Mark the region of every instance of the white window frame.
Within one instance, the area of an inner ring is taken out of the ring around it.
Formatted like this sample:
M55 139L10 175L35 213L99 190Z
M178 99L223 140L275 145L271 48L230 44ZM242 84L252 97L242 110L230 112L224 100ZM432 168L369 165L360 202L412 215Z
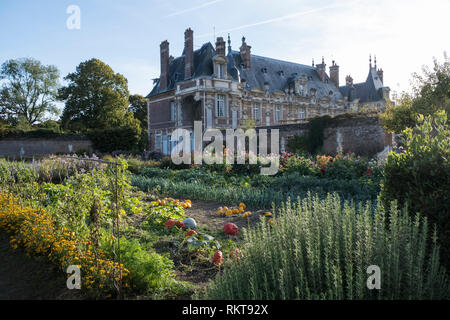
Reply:
M225 77L225 73L224 66L223 64L217 64L217 74L218 78L223 79Z
M306 112L305 108L300 108L299 113L299 118L301 119L305 119L306 117Z
M216 97L216 107L215 109L216 117L221 118L225 118L226 116L227 109L226 106L226 96L222 94L217 94Z
M156 134L155 137L155 149L163 150L162 149L162 135L160 134Z
M261 104L259 103L254 103L253 106L253 120L257 121L261 121Z
M175 101L171 101L170 104L170 121L176 121L176 114Z
M283 121L282 106L280 105L275 105L274 108L274 121L275 123L279 123L282 119Z

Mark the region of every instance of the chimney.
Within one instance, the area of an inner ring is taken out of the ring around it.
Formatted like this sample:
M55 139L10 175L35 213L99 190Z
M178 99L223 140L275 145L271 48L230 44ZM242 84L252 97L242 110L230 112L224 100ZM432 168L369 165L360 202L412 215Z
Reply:
M383 71L381 68L377 70L377 74L382 83L383 83Z
M329 71L331 81L335 84L336 87L339 87L339 66L335 63L334 59L332 62L332 66L330 66Z
M167 89L169 80L169 42L166 40L160 44L160 60L161 64L160 81L160 90L164 90Z
M240 55L246 69L250 69L251 67L251 46L248 46L245 41L245 37L243 37L242 40L242 44L240 48Z
M353 84L353 78L349 75L347 75L346 78L346 86L352 86Z
M194 73L194 67L193 46L193 31L189 27L185 32L185 50L184 48L185 54L185 72L184 79L187 79L192 77Z
M218 37L216 41L216 54L221 56L225 56L225 42L223 38L224 37Z
M322 82L325 82L326 78L326 64L324 63L324 59L322 56L322 63L316 65L316 69Z

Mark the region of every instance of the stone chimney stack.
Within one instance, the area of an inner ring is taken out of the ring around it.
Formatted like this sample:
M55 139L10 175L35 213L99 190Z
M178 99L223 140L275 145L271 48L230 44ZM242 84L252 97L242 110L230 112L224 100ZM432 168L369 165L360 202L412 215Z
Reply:
M383 71L381 68L377 70L377 74L382 83L383 83Z
M243 37L242 40L242 44L240 48L240 55L242 60L244 64L246 69L250 69L251 67L251 46L248 46L245 41L245 37Z
M224 37L218 37L216 41L216 54L220 56L225 56L225 42L223 38Z
M185 46L184 50L185 54L185 72L184 79L188 79L192 77L194 73L194 66L193 45L193 31L191 28L187 28L185 32Z
M160 76L160 90L166 90L169 84L169 42L166 40L160 44L160 61L161 65Z
M353 84L353 78L349 75L347 75L346 78L346 86L352 86Z
M335 63L334 59L332 62L332 66L330 66L329 71L331 81L337 86L335 87L339 87L339 66Z
M325 82L326 78L326 64L324 63L324 59L322 56L322 63L316 65L316 69L322 82Z

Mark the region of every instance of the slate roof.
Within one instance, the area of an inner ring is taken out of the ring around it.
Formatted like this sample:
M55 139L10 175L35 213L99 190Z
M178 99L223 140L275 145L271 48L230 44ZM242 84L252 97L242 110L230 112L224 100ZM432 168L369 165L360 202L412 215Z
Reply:
M210 42L204 44L201 48L194 51L194 74L192 78L196 78L200 76L208 76L213 74L213 67L212 58L215 54L215 50ZM170 91L175 87L176 83L184 81L184 64L185 66L184 57L184 50L182 56L176 58L170 62L169 67L169 83L167 89L163 91ZM157 79L154 86L152 90L147 97L163 92L160 89L160 81L161 80Z
M264 90L265 83L269 84L269 92L273 92L278 90L282 91L296 79L305 75L308 80L306 90L306 95L309 95L309 91L312 87L316 89L316 97L319 99L325 96L330 97L335 101L344 98L352 100L359 97L360 102L378 101L383 99L381 89L383 85L377 74L376 69L371 67L366 81L362 83L356 83L352 87L344 86L336 87L327 74L326 81L322 82L315 67L301 64L264 57L252 54L251 57L251 69L245 69L239 51L230 50L227 56L228 60L227 71L233 80L245 79L247 89L258 88ZM192 79L202 76L213 76L213 62L212 60L216 53L212 44L209 42L204 44L201 48L194 51L194 74ZM184 81L184 60L184 50L183 54L171 61L169 67L170 72L168 88L164 91L172 90L175 87L176 83ZM147 97L155 95L162 92L159 88L159 79L156 79L154 87Z
M353 84L353 86L340 86L339 89L344 97L351 101L358 98L360 103L371 102L383 100L383 96L381 88L385 87L378 76L376 68L370 67L369 73L365 82Z
M257 88L263 89L265 83L269 83L269 93L278 90L284 91L287 85L292 83L296 79L304 75L308 78L307 86L307 90L306 94L309 94L309 89L316 88L316 97L319 99L324 96L331 96L332 100L337 100L343 97L341 93L328 76L326 76L326 82L322 82L315 67L310 66L256 55L251 54L251 69L247 69L243 68L240 52L234 50L228 54L228 72L237 80L233 74L232 65L238 67L241 79L246 79L246 85L248 89Z

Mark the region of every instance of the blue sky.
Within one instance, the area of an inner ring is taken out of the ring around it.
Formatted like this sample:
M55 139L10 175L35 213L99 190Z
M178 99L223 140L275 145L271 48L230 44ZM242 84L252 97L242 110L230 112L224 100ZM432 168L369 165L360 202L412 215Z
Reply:
M233 48L238 50L243 34L254 54L306 64L310 64L313 57L317 63L323 55L328 67L334 59L340 67L340 82L345 84L345 76L350 73L356 82L364 81L368 72L369 54L377 55L378 65L384 69L385 84L395 91L408 90L412 72L420 71L422 65L432 65L432 57L442 61L444 51L448 51L450 47L450 37L449 0L431 0L425 1L407 0L277 0L193 0L189 1L169 0L0 0L0 63L12 58L31 57L58 67L62 77L73 71L79 63L93 57L101 59L128 79L130 92L145 95L149 92L152 86L152 78L159 77L159 43L167 38L170 44L170 53L178 57L183 50L185 29L191 27L194 31L194 47L198 48L207 41L214 43L214 35L226 37L230 32ZM81 11L81 29L69 30L65 24L69 16L65 11L69 5L77 5Z

